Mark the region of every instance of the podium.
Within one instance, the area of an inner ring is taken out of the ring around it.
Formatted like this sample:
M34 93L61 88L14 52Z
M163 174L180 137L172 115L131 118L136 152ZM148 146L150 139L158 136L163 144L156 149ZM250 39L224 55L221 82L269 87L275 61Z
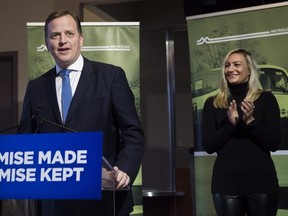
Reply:
M68 215L79 211L79 215L88 215L92 212L102 212L100 216L111 216L115 215L115 182L113 178L116 174L113 168L102 154L102 132L96 132L82 133L35 134L0 135L0 196L1 200L28 201L22 216L46 216L57 215L59 211L63 215Z
M95 200L84 200L86 199L78 200L36 200L28 200L28 216L49 216L58 214L59 209L68 207L72 205L77 205L77 203L81 203L81 207L85 206L81 214L86 216L93 211L102 212L98 215L105 216L115 216L115 206L116 200L115 202L116 185L112 175L117 175L113 169L113 168L103 155L102 157L102 167L101 182L101 186L102 198L105 199L104 202ZM64 212L65 215L70 212ZM77 208L77 206L73 207ZM80 216L80 211L79 214Z

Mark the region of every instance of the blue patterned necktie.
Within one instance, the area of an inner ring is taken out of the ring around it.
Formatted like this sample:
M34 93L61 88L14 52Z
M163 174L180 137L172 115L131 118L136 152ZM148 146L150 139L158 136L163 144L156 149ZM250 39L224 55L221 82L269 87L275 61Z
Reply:
M72 98L72 92L70 82L69 74L71 71L67 69L60 71L60 75L62 79L62 111L63 123L65 123L66 118L69 108Z

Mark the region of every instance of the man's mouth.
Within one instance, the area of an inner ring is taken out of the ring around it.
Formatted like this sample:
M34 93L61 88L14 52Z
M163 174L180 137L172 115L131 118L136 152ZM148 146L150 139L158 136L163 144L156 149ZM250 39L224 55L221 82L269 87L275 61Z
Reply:
M58 51L59 52L61 53L69 51L69 48L59 48Z

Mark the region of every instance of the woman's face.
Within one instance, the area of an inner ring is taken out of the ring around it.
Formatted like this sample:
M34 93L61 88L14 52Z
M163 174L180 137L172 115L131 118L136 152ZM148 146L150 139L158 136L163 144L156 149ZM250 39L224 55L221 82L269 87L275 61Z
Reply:
M230 55L225 63L225 69L224 71L226 79L230 84L234 85L243 83L248 81L249 80L250 72L247 62L245 58L242 54L238 53L234 53Z

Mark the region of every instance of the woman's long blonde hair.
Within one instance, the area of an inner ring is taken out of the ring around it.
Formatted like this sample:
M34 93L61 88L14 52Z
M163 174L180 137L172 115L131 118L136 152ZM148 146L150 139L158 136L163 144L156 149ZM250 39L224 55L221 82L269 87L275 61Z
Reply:
M248 91L246 97L245 96L246 99L254 102L258 98L260 94L263 90L261 84L259 80L259 74L257 69L257 65L254 59L252 58L250 53L244 49L240 48L231 51L226 55L223 61L222 66L222 77L220 81L220 89L216 96L215 96L213 104L215 108L228 108L229 106L228 98L229 98L231 94L225 74L225 64L230 55L233 54L237 53L243 55L246 60L250 74L248 82Z

